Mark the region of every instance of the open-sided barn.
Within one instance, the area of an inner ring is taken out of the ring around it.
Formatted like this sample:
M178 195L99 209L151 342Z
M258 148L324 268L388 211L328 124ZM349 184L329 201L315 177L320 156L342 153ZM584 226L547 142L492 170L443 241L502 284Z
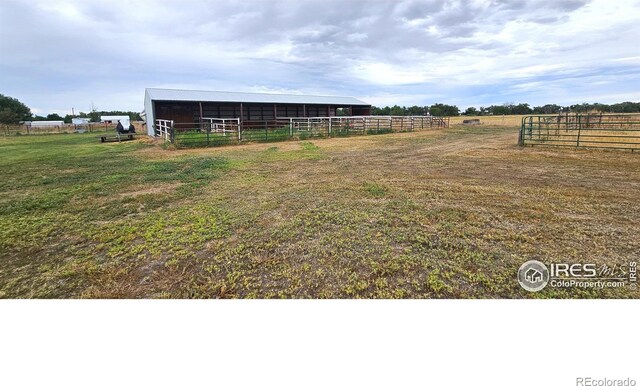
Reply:
M157 119L171 120L178 124L200 123L203 118L239 118L241 122L274 120L278 118L301 117L323 117L336 116L340 110L346 115L370 115L372 105L352 97L297 95L211 91L204 91L146 88L145 93L145 111L148 134L154 136L154 124Z

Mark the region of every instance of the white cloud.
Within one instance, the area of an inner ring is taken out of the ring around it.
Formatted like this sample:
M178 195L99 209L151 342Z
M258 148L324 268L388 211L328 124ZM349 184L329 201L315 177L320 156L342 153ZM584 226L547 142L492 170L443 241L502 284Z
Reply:
M590 101L613 102L624 99L640 99L635 92L640 86L640 61L635 40L640 34L640 4L631 0L556 1L552 0L506 1L356 1L318 0L301 2L288 0L274 2L206 1L184 3L169 1L39 1L3 1L0 5L0 92L20 99L38 111L63 113L93 101L104 109L141 109L144 88L161 86L212 89L353 95L377 104L427 104L451 101L467 106L513 101L535 104Z

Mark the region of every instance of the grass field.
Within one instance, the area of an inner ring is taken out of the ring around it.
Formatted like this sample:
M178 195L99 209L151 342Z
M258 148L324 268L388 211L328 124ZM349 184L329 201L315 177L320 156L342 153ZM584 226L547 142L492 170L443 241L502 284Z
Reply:
M624 289L547 289L534 294L522 290L515 279L518 268L526 260L620 264L640 259L640 156L629 152L524 148L517 147L517 127L484 126L406 133L170 151L145 138L136 142L101 144L87 134L0 137L0 297L88 298L119 297L178 298L190 297L364 298L404 298L639 297L639 293Z
M529 115L494 115L490 116L458 116L450 117L450 124L453 125L462 124L463 121L469 119L479 119L482 125L496 126L509 127L519 127L522 122L522 118ZM558 116L556 115L548 115L551 116Z

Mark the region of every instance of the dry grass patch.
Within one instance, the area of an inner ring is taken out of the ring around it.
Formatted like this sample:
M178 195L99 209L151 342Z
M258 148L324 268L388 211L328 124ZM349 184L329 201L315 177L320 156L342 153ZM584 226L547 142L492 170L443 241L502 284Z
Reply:
M260 144L184 150L164 150L158 144L141 142L102 146L86 136L58 136L52 143L30 138L0 139L6 155L1 164L5 175L0 189L0 297L119 297L400 298L639 297L629 290L546 290L533 295L522 290L514 279L518 267L526 260L621 263L638 258L640 159L635 153L517 147L517 128L453 127L447 130Z

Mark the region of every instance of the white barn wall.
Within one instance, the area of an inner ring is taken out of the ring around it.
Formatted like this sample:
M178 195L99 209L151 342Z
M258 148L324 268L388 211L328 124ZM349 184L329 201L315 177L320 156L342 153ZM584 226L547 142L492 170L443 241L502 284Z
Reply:
M155 136L155 118L151 98L147 90L145 90L145 95L144 108L146 116L146 121L147 131L149 136Z

